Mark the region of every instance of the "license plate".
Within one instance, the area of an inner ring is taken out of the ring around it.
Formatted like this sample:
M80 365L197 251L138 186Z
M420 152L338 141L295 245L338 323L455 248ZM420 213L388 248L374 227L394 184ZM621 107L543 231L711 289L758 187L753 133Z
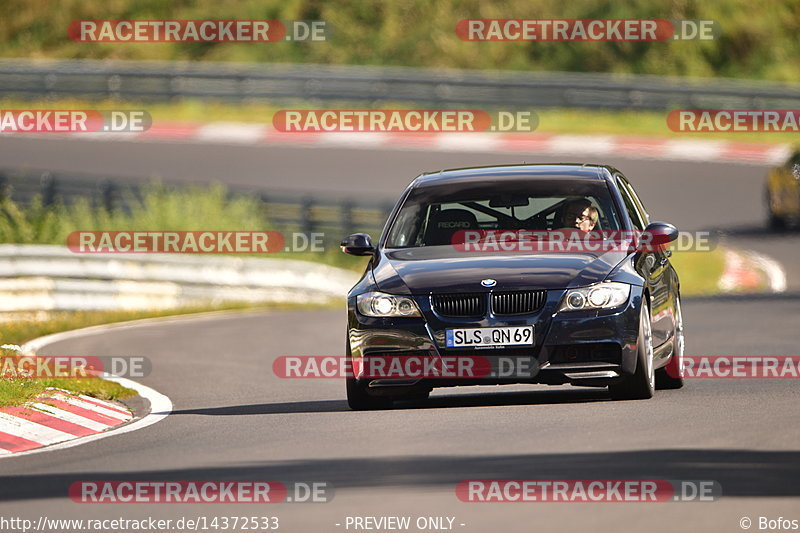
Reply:
M534 341L534 335L533 326L523 326L521 327L472 328L460 329L450 329L446 330L446 347L492 346L532 345Z

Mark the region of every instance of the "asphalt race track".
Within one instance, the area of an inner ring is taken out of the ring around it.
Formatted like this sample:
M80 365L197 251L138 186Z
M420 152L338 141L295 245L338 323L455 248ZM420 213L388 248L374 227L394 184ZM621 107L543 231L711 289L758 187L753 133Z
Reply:
M339 309L287 313L248 313L127 328L50 345L44 353L95 355L146 355L155 370L141 382L171 397L175 411L164 421L141 430L68 449L0 460L0 515L31 518L123 518L278 515L282 532L344 532L346 516L455 516L454 530L467 532L598 531L741 531L740 518L749 517L757 531L759 517L800 519L800 421L797 380L692 380L680 391L659 391L652 401L613 402L604 390L552 387L465 388L435 391L428 402L400 404L394 411L353 413L346 406L343 383L336 380L286 380L273 377L270 363L280 355L342 355L345 312ZM766 233L762 194L764 166L662 162L618 158L591 160L615 165L632 180L654 219L671 221L684 230L724 229L731 244L768 254L784 264L789 286L784 294L694 299L683 302L689 355L797 355L800 310L800 232ZM3 138L0 142L2 166L61 169L145 178L157 173L167 180L220 181L260 187L291 183L300 190L391 199L419 171L516 161L502 155L248 146L201 146L148 143L99 143L88 141ZM331 481L336 496L331 503L258 505L78 504L66 497L71 482L90 479ZM716 480L724 495L716 502L664 503L463 503L456 498L455 484L466 479L625 479ZM525 157L528 162L583 160L579 154Z

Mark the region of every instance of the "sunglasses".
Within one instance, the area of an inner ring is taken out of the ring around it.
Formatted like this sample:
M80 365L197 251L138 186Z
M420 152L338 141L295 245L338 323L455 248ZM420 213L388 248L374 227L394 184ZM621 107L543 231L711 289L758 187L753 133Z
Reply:
M592 221L592 217L587 215L583 215L582 213L567 213L566 218L567 216L567 220L578 220L581 222Z

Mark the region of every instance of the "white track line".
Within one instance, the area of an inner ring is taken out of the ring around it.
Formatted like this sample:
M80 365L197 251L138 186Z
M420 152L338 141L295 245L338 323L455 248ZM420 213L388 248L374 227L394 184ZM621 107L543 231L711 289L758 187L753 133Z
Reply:
M769 280L770 288L774 293L781 293L786 291L787 287L787 280L785 271L780 263L771 257L749 250L745 252L751 260L765 272Z

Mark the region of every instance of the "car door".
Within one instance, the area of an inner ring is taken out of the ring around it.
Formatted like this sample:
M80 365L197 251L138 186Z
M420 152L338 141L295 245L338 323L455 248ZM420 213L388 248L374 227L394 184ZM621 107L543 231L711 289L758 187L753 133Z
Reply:
M671 252L658 250L653 251L644 249L638 253L635 260L637 269L646 280L649 288L652 323L653 343L655 347L659 346L669 339L674 329L674 317L673 282L672 270L669 260ZM637 195L623 176L617 174L616 179L625 207L634 229L643 232L649 222L649 217Z

